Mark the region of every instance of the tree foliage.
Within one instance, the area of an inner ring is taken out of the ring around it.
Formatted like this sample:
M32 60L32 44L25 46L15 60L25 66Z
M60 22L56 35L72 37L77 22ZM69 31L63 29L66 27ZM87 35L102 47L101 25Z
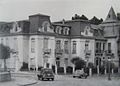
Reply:
M10 56L10 48L6 46L5 46L2 44L0 44L0 59L8 59Z
M95 15L90 21L91 23L97 25L102 23L103 21L102 17L101 19L98 19Z
M75 58L71 59L71 61L75 66L76 69L80 69L85 67L86 63L82 58L78 57L73 57Z
M2 44L0 44L0 59L3 59L4 61L4 71L8 70L7 69L6 62L6 58L7 60L10 56L10 48L6 46L5 46Z
M79 19L84 20L88 20L88 18L84 15L79 16L78 14L75 14L73 18L72 16L72 20L76 20Z

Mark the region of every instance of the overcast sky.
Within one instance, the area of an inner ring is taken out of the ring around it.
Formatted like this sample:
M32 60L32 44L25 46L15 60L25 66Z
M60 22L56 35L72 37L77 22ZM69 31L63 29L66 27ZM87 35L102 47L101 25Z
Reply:
M116 13L119 12L120 12L120 0L0 0L0 21L14 21L28 19L28 16L31 15L39 13L51 16L51 21L58 21L63 19L64 18L66 20L70 20L73 15L76 14L82 15L83 14L89 18L90 19L94 16L98 16L96 17L105 19L109 10L112 5Z

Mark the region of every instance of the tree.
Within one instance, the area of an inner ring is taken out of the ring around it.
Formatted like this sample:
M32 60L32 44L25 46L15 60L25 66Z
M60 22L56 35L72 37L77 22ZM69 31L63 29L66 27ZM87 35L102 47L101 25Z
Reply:
M75 66L76 69L80 69L85 67L86 63L82 58L78 57L73 57L75 58L71 59L71 61Z
M88 20L88 18L84 15L83 15L79 18L83 20Z
M103 21L102 17L101 19L98 19L95 15L90 21L91 23L97 25L102 23Z
M6 59L10 58L10 48L6 46L5 46L2 44L0 44L0 59L3 59L4 61L4 71L8 70L7 69L6 63Z

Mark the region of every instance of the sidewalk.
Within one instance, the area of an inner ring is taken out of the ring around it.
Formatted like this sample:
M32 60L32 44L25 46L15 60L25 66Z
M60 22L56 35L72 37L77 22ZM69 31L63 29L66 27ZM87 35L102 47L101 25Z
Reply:
M25 86L35 84L37 83L37 80L33 79L35 78L30 77L26 77L25 75L25 78L23 74L23 76L18 75L20 76L13 76L11 81L4 82L0 82L0 86Z

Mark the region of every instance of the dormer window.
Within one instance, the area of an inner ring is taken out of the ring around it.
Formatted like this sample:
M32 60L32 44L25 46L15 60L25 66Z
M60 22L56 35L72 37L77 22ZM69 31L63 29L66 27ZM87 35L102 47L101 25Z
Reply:
M44 32L46 32L50 31L50 25L48 21L44 21L42 25L42 28Z
M110 14L108 16L110 19Z
M56 33L61 34L62 30L62 27L58 26L56 28Z
M47 32L47 22L44 26L44 31Z
M14 22L13 25L13 29L11 29L12 34L13 33L17 33L22 31L22 29L18 23L19 22Z
M86 29L85 34L86 35L88 35L88 31Z

